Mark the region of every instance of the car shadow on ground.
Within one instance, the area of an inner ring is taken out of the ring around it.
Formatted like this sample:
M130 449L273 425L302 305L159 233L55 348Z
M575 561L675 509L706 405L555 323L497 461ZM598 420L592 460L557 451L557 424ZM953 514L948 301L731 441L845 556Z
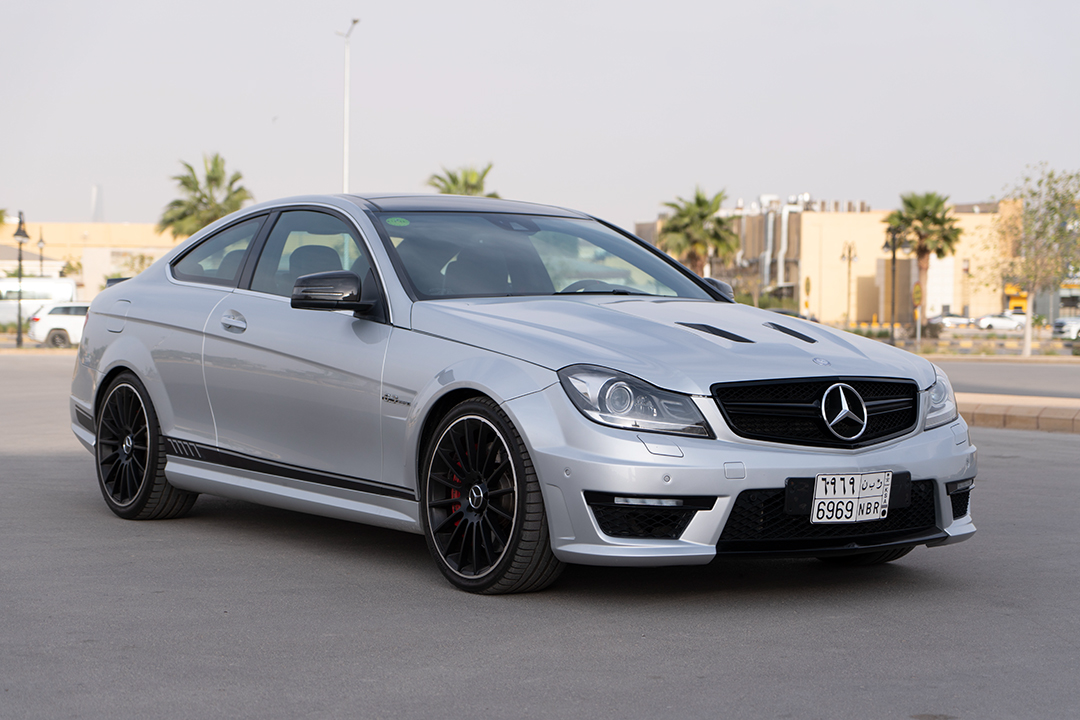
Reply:
M540 596L566 601L587 603L622 598L635 602L725 598L734 601L789 598L794 591L805 601L887 593L944 590L965 585L955 572L944 572L937 558L924 548L918 548L911 554L893 563L871 567L838 567L810 558L771 558L721 557L704 566L646 567L601 567L568 565L560 578ZM399 575L403 585L445 583L429 555L423 536L409 533L205 495L199 499L188 518L177 521L193 531L214 533L231 543L281 544L292 552L311 552L325 562L378 567L379 572Z

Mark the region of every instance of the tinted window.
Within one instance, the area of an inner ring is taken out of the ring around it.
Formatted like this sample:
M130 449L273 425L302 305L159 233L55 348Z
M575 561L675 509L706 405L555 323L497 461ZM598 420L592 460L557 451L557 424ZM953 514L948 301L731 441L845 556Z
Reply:
M54 308L49 311L48 315L66 315L70 314L71 309L66 306L60 306Z
M71 314L79 316L83 316L87 315L88 311L88 307L84 306L75 306L70 308Z
M218 285L235 286L241 270L242 262L247 250L265 218L260 217L235 225L212 236L199 244L173 263L173 275L180 280L208 283Z
M671 263L596 221L553 217L501 214L412 212L376 214L409 281L421 299L443 297L544 295L562 293L636 294L703 299L712 298Z
M255 268L251 286L252 290L290 297L295 280L302 275L328 271L350 270L364 280L370 267L370 262L355 232L345 222L333 215L311 211L290 211L281 214L269 236Z

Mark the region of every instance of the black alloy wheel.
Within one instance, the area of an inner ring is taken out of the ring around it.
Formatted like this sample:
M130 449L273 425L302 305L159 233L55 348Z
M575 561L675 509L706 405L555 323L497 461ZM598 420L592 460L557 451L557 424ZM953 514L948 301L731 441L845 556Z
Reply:
M194 503L197 494L176 489L167 482L164 475L165 458L164 441L160 433L156 416L144 386L132 373L123 373L113 380L106 392L97 416L95 453L99 485L106 503L115 514L126 519L148 519L177 517L186 513Z
M460 403L439 424L426 448L422 487L423 499L422 516L428 548L445 576L460 589L491 594L539 590L553 582L563 568L552 552L539 484L520 437L501 408L484 397Z

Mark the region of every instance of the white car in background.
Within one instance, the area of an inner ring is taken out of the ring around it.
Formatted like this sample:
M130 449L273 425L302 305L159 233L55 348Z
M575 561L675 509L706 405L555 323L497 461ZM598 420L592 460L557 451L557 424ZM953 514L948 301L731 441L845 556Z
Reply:
M68 347L81 342L83 330L90 302L68 302L47 305L38 310L29 320L29 338L34 341L58 348Z
M1071 317L1067 318L1060 318L1054 322L1053 329L1053 337L1058 338L1080 340L1080 317Z
M996 314L984 315L977 320L978 327L982 329L1001 330L1020 330L1024 328L1026 320L1024 315L1009 313L1000 313Z

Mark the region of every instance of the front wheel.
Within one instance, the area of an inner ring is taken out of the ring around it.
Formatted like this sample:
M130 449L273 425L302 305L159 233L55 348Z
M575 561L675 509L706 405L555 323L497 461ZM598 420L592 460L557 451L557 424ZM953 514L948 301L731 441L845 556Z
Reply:
M71 346L70 338L65 330L51 330L47 336L45 344L51 347L58 348L67 348Z
M550 585L560 574L564 565L553 555L539 483L523 441L505 413L489 398L476 398L460 403L439 423L424 450L421 480L421 519L429 551L446 578L458 588L471 592L493 594L538 591Z
M109 385L97 414L95 452L99 486L108 507L119 517L138 520L174 518L186 514L195 502L198 494L176 489L165 479L165 442L161 434L156 415L145 387L133 374L126 372L116 377Z

